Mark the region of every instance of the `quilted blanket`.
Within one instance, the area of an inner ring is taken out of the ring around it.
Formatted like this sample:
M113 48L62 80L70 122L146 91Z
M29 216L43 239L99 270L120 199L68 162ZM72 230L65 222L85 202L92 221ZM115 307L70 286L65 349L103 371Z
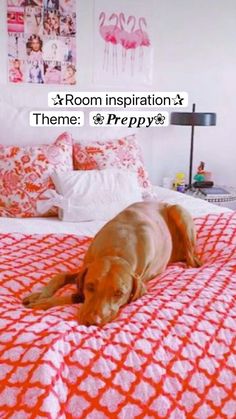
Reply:
M116 320L102 328L80 326L77 322L78 305L51 308L47 311L26 309L22 305L22 298L30 292L39 288L55 273L79 267L89 242L88 238L69 235L42 235L0 234L0 418L22 419L29 418L51 418L56 419L79 418L100 419L165 418L172 419L195 418L236 418L236 355L235 351L236 325L236 215L232 213L196 218L198 234L198 254L204 263L200 269L187 269L183 263L171 264L163 274L150 281L147 294L135 302L123 308ZM68 286L63 292L68 293L74 286Z

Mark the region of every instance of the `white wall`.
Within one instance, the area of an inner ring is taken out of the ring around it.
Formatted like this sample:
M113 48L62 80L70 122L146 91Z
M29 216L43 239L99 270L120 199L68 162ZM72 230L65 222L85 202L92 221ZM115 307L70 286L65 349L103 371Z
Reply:
M236 185L236 139L234 124L236 117L236 85L235 80L236 58L236 0L135 0L145 3L145 7L152 7L156 23L156 31L153 41L155 45L154 72L154 80L150 90L169 91L183 90L189 93L189 111L192 103L196 103L197 111L217 112L217 127L196 127L195 136L194 168L201 159L206 162L207 169L212 171L216 182L221 184ZM166 128L140 130L139 135L144 151L145 161L153 181L160 184L163 176L171 175L178 171L184 171L188 174L188 163L190 139L190 127L170 126ZM5 0L0 0L0 97L19 106L47 106L47 92L53 89L47 86L17 85L7 85L7 56L6 45ZM78 54L79 84L75 90L101 90L101 86L97 87L92 85L93 41L92 33L93 21L93 0L77 0L78 14Z

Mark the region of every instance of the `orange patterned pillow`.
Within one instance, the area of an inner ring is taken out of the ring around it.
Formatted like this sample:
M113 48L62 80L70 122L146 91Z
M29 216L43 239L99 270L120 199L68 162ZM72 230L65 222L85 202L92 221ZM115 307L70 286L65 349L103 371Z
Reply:
M0 216L7 217L32 217L43 216L37 212L36 206L39 196L49 189L55 189L54 185L49 175L55 170L73 170L72 151L72 139L70 133L62 133L52 145L26 146L27 147L9 146L0 146ZM53 208L47 215L57 215L57 209Z
M136 172L139 184L145 193L149 193L151 190L151 184L147 172L144 167L141 151L134 134L127 137L115 140L105 141L98 141L82 143L81 142L75 143L73 148L74 170L96 170L110 168L127 169Z

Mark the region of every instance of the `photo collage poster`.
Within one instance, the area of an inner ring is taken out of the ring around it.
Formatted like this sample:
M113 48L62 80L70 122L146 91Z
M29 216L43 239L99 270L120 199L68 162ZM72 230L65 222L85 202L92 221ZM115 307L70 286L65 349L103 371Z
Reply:
M16 83L53 84L76 85L76 0L7 0L7 19L8 41L8 76L9 82Z

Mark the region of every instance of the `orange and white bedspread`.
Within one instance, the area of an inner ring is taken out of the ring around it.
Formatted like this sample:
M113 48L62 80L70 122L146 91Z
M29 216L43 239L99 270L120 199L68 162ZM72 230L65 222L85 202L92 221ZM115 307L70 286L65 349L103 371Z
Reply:
M165 273L149 283L149 292L139 300L123 308L117 320L101 328L81 326L77 324L78 305L53 308L45 312L23 308L21 298L44 284L54 273L75 268L80 265L84 253L89 243L89 239L68 235L1 235L0 269L1 273L0 308L0 418L22 419L29 418L85 418L92 419L115 418L121 419L144 418L157 418L180 419L184 418L219 419L236 417L235 350L236 328L236 253L235 249L236 233L236 215L232 214L212 215L196 219L198 231L198 252L205 264L199 269L186 269L185 265L180 263L169 266Z

